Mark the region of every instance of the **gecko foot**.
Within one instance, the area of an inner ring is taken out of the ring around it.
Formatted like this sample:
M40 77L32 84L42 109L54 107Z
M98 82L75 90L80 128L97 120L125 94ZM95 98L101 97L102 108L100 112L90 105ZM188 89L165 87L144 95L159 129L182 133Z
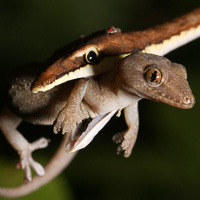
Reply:
M32 157L32 152L38 149L46 148L47 147L50 140L45 138L40 138L32 143L28 143L28 145L23 150L19 151L20 158L20 162L17 164L17 168L20 168L24 170L24 174L25 182L30 182L32 179L31 170L31 166L37 174L37 175L42 176L45 174L45 171L42 165L35 161L34 160Z
M59 114L56 120L55 121L53 129L53 131L56 135L59 131L62 131L63 134L67 133L69 134L73 133L76 127L77 117L76 115L67 113L64 108Z
M120 153L124 152L124 157L129 157L131 154L136 139L134 138L130 139L129 134L127 134L127 131L123 131L125 132L118 133L114 135L112 139L116 144L120 144L117 149L117 154L122 154Z

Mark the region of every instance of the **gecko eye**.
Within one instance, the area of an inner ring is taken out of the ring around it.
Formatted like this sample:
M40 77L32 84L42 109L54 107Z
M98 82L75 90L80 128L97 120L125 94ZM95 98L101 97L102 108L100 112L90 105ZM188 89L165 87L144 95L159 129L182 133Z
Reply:
M88 48L84 56L85 61L87 62L85 63L92 64L99 62L98 61L99 54L97 49L95 47L92 47Z
M145 78L148 84L152 86L159 86L161 84L162 80L162 75L161 71L154 67L150 67L146 69L145 72Z

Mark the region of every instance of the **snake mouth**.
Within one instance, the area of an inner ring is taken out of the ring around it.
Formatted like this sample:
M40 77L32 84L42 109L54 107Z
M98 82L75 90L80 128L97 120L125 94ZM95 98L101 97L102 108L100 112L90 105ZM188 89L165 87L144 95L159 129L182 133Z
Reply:
M71 153L77 151L86 147L94 138L98 133L106 124L111 118L117 110L98 116L95 118L91 120L92 119L88 119L81 123L77 126L75 131L68 137L66 144L65 150L67 153Z
M48 71L43 72L36 80L33 84L31 88L32 92L35 93L41 92L45 92L59 85L69 81L81 78L94 76L102 73L109 70L115 66L122 58L126 56L127 55L120 55L118 56L110 56L102 58L101 62L97 64L87 64L83 66L80 66L73 70L64 72L64 73L57 75ZM55 69L61 67L61 65L57 65L57 63L51 66L55 68Z

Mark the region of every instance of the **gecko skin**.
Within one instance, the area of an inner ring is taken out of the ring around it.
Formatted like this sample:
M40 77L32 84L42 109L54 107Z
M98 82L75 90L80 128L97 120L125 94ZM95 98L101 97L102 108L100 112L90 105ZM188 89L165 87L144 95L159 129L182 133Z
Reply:
M90 133L91 137L89 137L80 144L77 142L80 136L74 132L76 126L84 120L107 114L120 109L124 109L125 120L129 129L121 133L116 134L113 138L115 142L120 144L118 148L118 152L124 151L124 156L126 157L130 156L137 137L138 127L139 123L138 118L138 101L145 98L164 103L180 108L187 109L193 107L195 101L187 81L187 76L185 68L181 65L169 62L166 58L151 54L138 53L130 56L124 59L118 64L116 68L108 72L93 78L79 80L71 92L66 105L59 114L54 125L54 132L56 133L62 130L62 134L67 133L68 136L66 148L66 152L73 152L84 147L95 137Z
M20 118L15 115L7 108L2 111L0 119L0 123L1 129L9 141L18 152L21 158L21 162L24 167L26 178L31 180L30 167L31 165L39 175L43 175L44 171L40 165L31 158L31 152L38 148L43 148L47 146L48 140L43 138L31 144L26 141L16 129L22 118L33 123L51 125L55 122L54 129L55 134L60 130L64 133L66 133L59 149L46 169L46 174L42 177L37 176L29 183L12 189L0 188L0 195L10 197L15 197L27 194L35 190L61 172L70 161L75 154L73 153L66 154L64 147L67 152L75 151L86 146L100 129L98 129L94 135L90 136L90 130L86 137L86 141L82 138L81 146L76 144L81 136L80 131L81 124L89 118L99 121L99 117L104 116L108 116L108 120L100 126L105 125L118 109L124 108L125 118L128 128L125 132L114 135L113 140L119 144L118 152L124 151L124 156L128 157L131 153L137 137L138 127L138 101L145 98L168 104L179 108L188 109L192 107L195 101L187 81L187 76L185 68L181 65L171 62L165 58L150 54L137 53L127 57L122 60L115 69L90 79L81 79L77 82L72 82L67 84L63 84L47 92L35 94L31 93L30 87L35 77L34 72L21 74L15 78L10 87L9 92L9 106Z

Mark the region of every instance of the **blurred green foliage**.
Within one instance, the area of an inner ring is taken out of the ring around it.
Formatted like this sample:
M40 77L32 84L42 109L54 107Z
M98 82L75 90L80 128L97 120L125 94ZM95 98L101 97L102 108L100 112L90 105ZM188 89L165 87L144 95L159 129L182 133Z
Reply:
M199 190L200 182L200 138L199 134L200 122L199 95L200 75L199 61L200 51L200 40L197 40L167 55L170 60L185 65L188 72L188 79L196 99L196 106L190 110L182 110L158 103L144 100L140 102L140 127L138 140L130 158L126 159L121 156L115 155L116 147L111 140L113 134L126 128L123 118L113 118L110 122L88 147L81 151L64 173L49 184L35 193L21 199L56 199L60 200L67 199L99 199L103 200L112 199L133 199L137 200L162 199L196 199L200 194ZM16 1L8 0L0 0L0 61L1 65L0 82L2 86L8 73L18 66L30 62L37 61L44 62L57 49L78 38L82 35L91 33L97 30L104 29L112 25L119 27L124 31L144 29L163 22L187 12L199 6L199 1L185 0L170 0L166 1L150 0L116 0L78 1L56 0L20 0ZM0 186L12 186L21 182L24 175L13 168L19 159L1 134L0 139ZM42 150L35 153L34 158L39 158L45 163L55 150L61 137L52 135L52 127L35 126L25 123L20 126L20 131L31 141L43 135L51 138L52 142L48 150Z

